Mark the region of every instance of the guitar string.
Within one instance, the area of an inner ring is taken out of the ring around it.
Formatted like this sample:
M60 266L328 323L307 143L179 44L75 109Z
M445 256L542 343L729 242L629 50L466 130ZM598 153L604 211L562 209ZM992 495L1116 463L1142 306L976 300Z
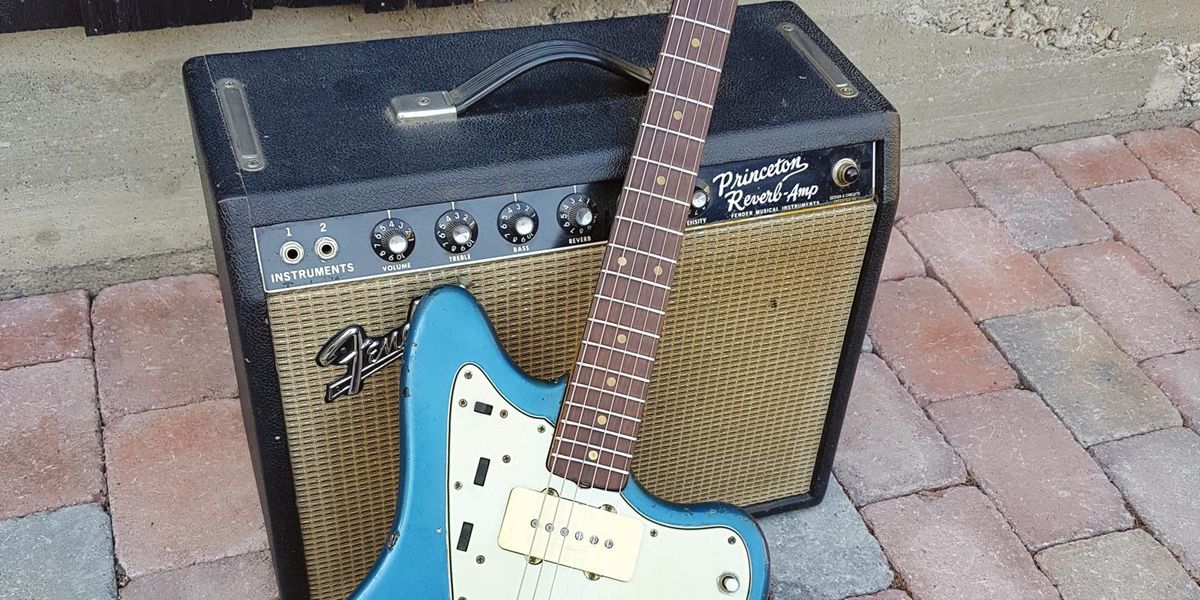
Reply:
M554 562L554 569L552 577L550 590L548 591L547 598L552 598L558 575L561 570L561 557L565 547L565 543L560 546L559 553ZM692 65L692 71L693 77L689 78L687 82L688 88L686 95L690 97L694 86L698 83L703 84L704 80L698 76L700 67L697 65ZM711 110L706 112L698 107L695 111L690 111L692 128L688 130L695 132L694 126L702 119L706 117L711 120ZM652 222L658 224L663 214L663 209L674 210L678 210L676 205L671 205L665 200L658 199L659 203ZM712 36L715 43L707 47L709 50L708 57L712 59L715 49L719 63L722 55L721 43L713 31ZM663 113L663 108L669 103L671 113L680 108L680 104L681 100L672 98L669 102L664 100L659 103L659 111L657 117L661 118ZM649 139L639 135L639 151L644 146L649 146L648 152L655 147L655 138L659 132L655 132L648 135ZM678 256L678 251L682 245L682 238L672 240L667 232L662 232L664 246L669 243L673 243L677 245L675 255ZM639 284L638 290L636 296L636 304L640 306L642 293L649 288L651 296L655 293L651 288L653 287L645 284ZM672 165L680 148L678 135L670 149L671 161L665 161ZM680 0L681 6L672 12L672 14L683 14L691 7L691 0ZM625 363L629 356L622 353L617 371L618 374L624 375ZM653 353L646 353L643 349L643 344L647 342L647 336L641 336L637 345L640 354L648 355ZM623 304L617 309L622 318L626 315L626 310L634 310L636 307ZM688 37L684 35L687 31L687 25L680 25L681 30L675 38L677 42ZM714 2L707 5L705 14L703 18L706 20L710 17L714 7L719 2ZM611 481L614 471L608 469L605 475L605 488L610 487ZM656 166L653 172L652 177L656 178L660 175L670 174L660 170L664 168ZM642 185L639 185L639 189L644 189L645 179L646 175L649 174L650 169L646 168L642 172ZM674 67L673 65L667 74L663 75L668 83L674 75ZM593 488L597 482L598 469L593 468L593 475L591 485ZM632 233L630 229L625 229L625 240L623 240L622 245L626 245ZM649 216L650 208L654 206L651 201L652 197L647 196L646 200L647 206L647 216ZM616 396L612 396L610 403L610 411L615 412ZM605 432L601 433L602 439L601 447L604 447L603 442L610 433L605 426ZM697 29L701 26L695 24L691 24L691 34L695 37ZM629 300L629 285L627 285L623 294L623 300ZM593 442L595 434L600 432L593 431L588 434L589 445ZM634 200L633 210L630 213L637 214L639 204L638 200ZM573 509L570 516L568 514L566 528L569 534L571 519L573 515ZM703 152L704 143L700 142L695 154L699 155ZM650 243L653 245L654 237L660 235L656 230L650 234ZM577 497L580 488L577 486L572 498L572 507ZM606 316L605 321L609 320L607 313L611 312L613 302L609 302L609 305L606 310ZM675 25L676 19L669 19L668 32ZM659 326L658 331L662 330L664 316L659 315ZM643 261L643 265L642 276L646 275L645 271L650 261ZM595 376L597 369L593 368L589 378L589 383L593 383L591 378ZM685 62L681 67L681 75L686 73L687 67ZM643 226L640 238L644 238L647 227ZM649 344L657 349L657 343L650 339ZM664 151L668 148L665 141L660 150ZM639 414L644 414L644 404L641 410L635 408ZM660 56L660 70L661 64L665 60L665 56ZM628 409L630 400L626 399L626 408ZM649 383L642 383L644 388L648 387ZM660 159L665 158L665 153L659 156ZM686 212L682 216L686 223ZM700 37L706 36L704 32L701 32ZM614 284L614 297L616 294L615 282ZM536 600L536 588L535 586L534 599ZM628 201L628 197L622 201L622 207L625 200ZM610 362L612 357L612 352L610 349ZM647 121L649 117L649 111L647 111ZM629 414L627 410L621 414ZM636 312L632 317L636 319ZM608 372L614 372L610 369L607 369ZM539 573L539 584L540 580L541 571ZM702 58L698 53L697 58ZM601 464L598 459L596 464ZM645 394L643 394L643 400L645 400ZM684 61L673 61L682 63ZM668 37L667 42L672 38ZM624 322L622 319L617 322ZM620 477L627 477L625 474ZM704 0L699 0L702 4ZM702 123L702 128L706 125ZM715 87L716 82L712 83ZM667 293L668 292L664 292L664 297ZM724 43L729 42L726 39Z

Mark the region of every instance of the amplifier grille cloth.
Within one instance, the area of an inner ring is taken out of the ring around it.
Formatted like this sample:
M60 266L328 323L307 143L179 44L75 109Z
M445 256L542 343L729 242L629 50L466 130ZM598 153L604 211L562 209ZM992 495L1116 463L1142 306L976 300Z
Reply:
M874 201L859 202L762 219L720 224L687 232L634 469L641 483L654 494L677 503L718 499L743 506L808 492L848 319L875 212ZM351 593L381 551L394 513L398 463L398 368L392 367L368 379L361 394L328 404L323 401L325 385L342 372L318 367L313 359L323 342L349 323L357 323L378 336L403 322L410 300L440 283L466 284L487 310L509 353L529 375L550 379L563 375L573 362L599 267L600 246L273 294L268 300L311 590L314 600L341 600Z

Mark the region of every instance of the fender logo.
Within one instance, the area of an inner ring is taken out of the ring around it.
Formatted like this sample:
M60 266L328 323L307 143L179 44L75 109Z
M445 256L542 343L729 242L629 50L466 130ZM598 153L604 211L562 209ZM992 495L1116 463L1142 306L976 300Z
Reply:
M393 329L381 337L369 337L361 326L354 324L346 327L333 336L325 343L316 356L316 363L322 367L343 366L346 370L345 374L328 384L325 401L332 402L341 396L352 396L361 392L364 380L402 356L404 331L404 327Z

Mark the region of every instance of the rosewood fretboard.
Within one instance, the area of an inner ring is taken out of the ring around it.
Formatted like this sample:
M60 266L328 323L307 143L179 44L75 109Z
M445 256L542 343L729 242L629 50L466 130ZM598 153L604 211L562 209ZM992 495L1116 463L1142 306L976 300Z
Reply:
M621 491L626 485L672 281L709 124L736 7L736 0L676 0L668 19L667 29L625 180L577 360L570 379L548 460L549 470L580 485Z

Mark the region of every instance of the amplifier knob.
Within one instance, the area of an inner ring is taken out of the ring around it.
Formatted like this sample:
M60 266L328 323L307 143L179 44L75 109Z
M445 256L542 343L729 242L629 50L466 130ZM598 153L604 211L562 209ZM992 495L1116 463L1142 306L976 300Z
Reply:
M411 254L415 246L416 237L413 229L405 221L397 219L386 219L376 224L372 231L371 238L372 249L381 259L391 262L403 261Z
M451 210L444 213L438 220L435 227L435 236L443 249L454 254L465 252L472 248L478 237L478 225L475 219L470 213L460 210Z
M690 200L691 210L693 215L699 214L704 212L710 202L710 195L708 189L705 187L697 187Z
M524 244L530 241L536 234L538 226L538 215L534 208L525 202L515 201L507 205L500 211L497 222L498 229L502 237L510 243L516 245Z
M598 205L591 196L581 193L575 193L567 196L560 202L557 213L559 225L570 235L581 235L589 233L593 230L600 216Z

